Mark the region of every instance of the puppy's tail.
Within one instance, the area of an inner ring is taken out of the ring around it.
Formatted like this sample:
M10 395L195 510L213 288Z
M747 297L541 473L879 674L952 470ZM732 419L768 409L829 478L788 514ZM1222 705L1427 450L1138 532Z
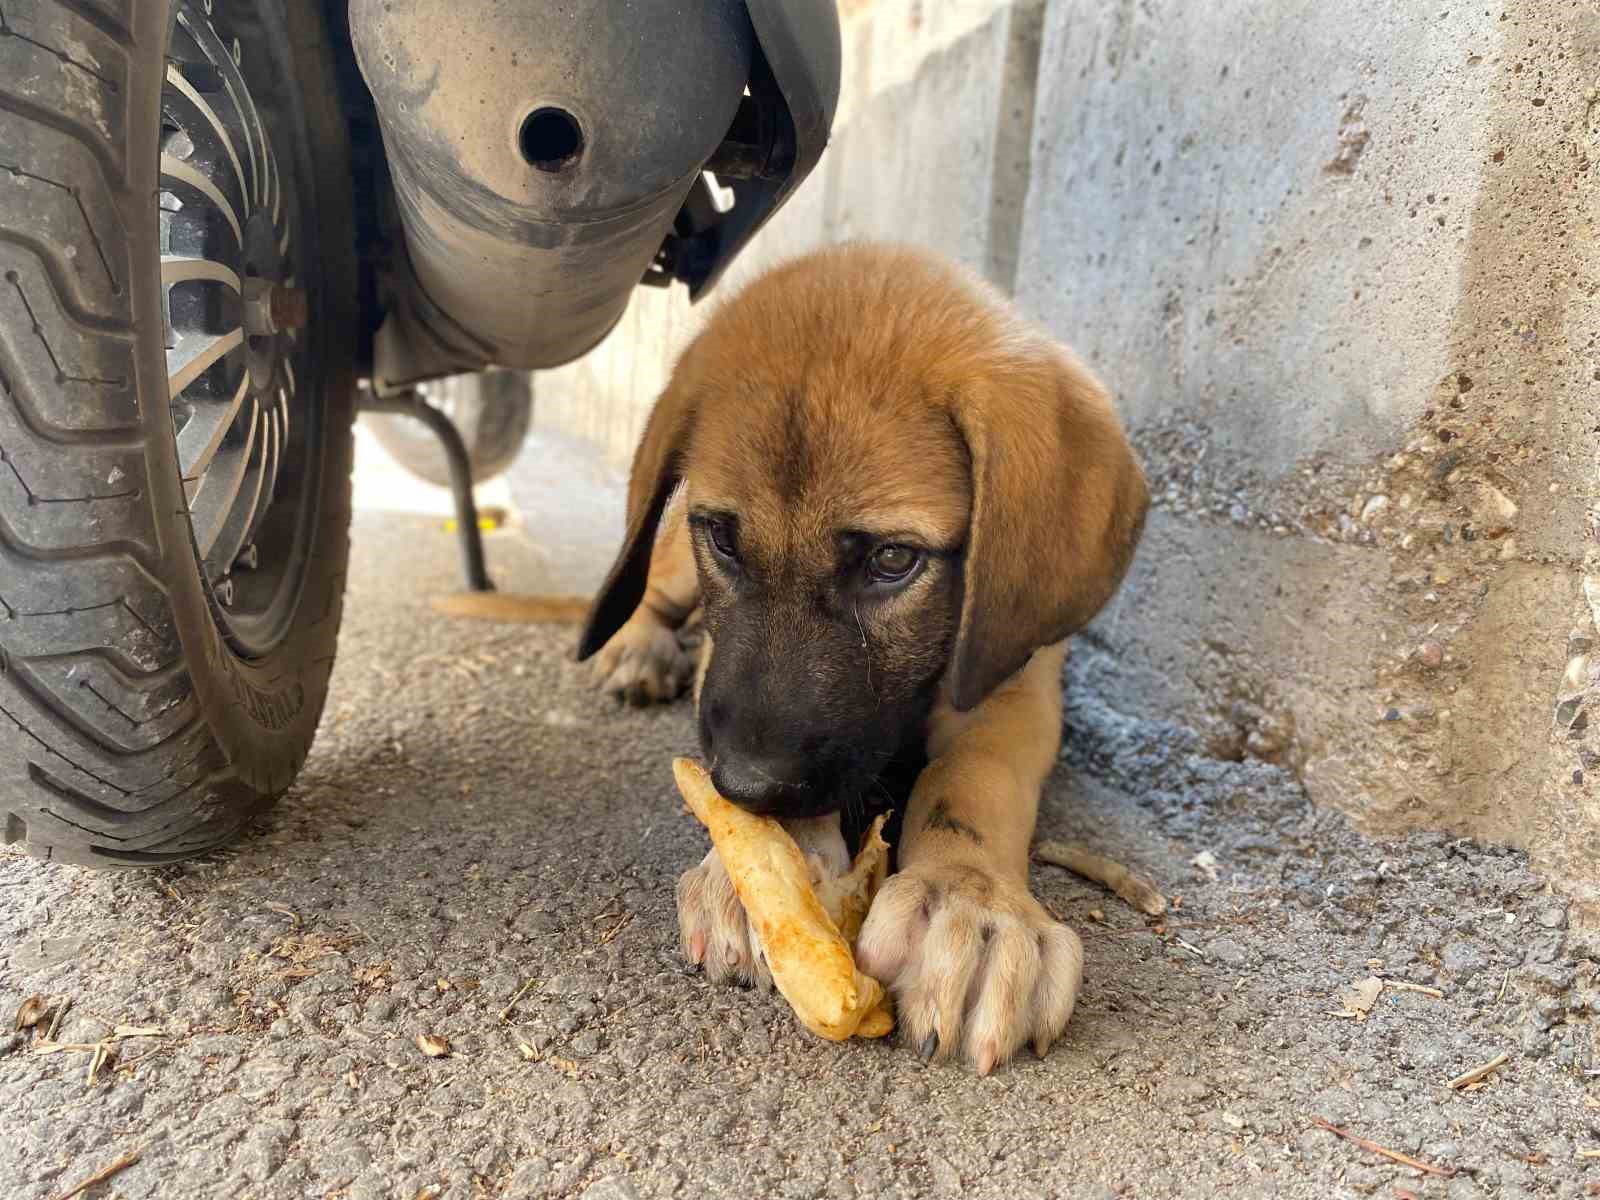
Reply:
M432 608L446 615L507 623L577 624L585 619L592 604L589 597L520 595L497 592L465 592L436 597L431 602Z

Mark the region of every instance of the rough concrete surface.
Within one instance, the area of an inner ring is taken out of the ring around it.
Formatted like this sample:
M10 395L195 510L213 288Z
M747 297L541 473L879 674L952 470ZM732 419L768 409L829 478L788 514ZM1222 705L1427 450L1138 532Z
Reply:
M1025 1057L985 1080L892 1043L829 1045L806 1036L773 996L709 986L676 956L672 882L704 852L704 836L673 795L668 759L694 746L688 707L629 711L592 693L570 655L572 630L454 622L429 610L427 598L456 587L454 542L437 517L367 511L358 515L346 623L323 732L291 795L235 850L180 868L108 875L0 856L0 1196L46 1200L135 1149L143 1155L91 1197L226 1197L856 1197L1582 1197L1600 1186L1600 1054L1600 945L1568 930L1566 909L1515 852L1432 834L1369 842L1336 813L1313 808L1288 770L1244 754L1218 758L1197 734L1150 710L1118 711L1104 701L1117 668L1097 641L1079 644L1069 671L1069 737L1043 807L1042 834L1080 838L1146 872L1174 899L1175 911L1154 927L1105 892L1051 867L1035 867L1035 889L1085 937L1086 984L1069 1032L1043 1062ZM542 540L557 528L533 487L525 526L490 539L491 563L504 588L556 587ZM92 1050L40 1051L51 1019L12 1036L11 1015L33 994L62 1015L54 1040L82 1048L111 1037L116 1054L87 1082ZM1371 976L1431 987L1440 994L1384 988L1363 1021L1344 1016L1343 989ZM1314 1116L1455 1175L1422 1175L1312 1126ZM593 542L561 554L560 586L597 579L610 545ZM616 510L615 480L562 466L590 513ZM1504 1052L1507 1062L1477 1090L1449 1091L1444 1082ZM424 1056L417 1035L447 1039L448 1056ZM118 1024L159 1031L115 1040Z
M1600 919L1600 826L1587 713L1600 678L1590 654L1600 591L1593 505L1600 410L1599 193L1591 164L1600 152L1600 12L1592 4L1396 5L1116 3L1052 0L1046 15L1017 298L1113 381L1153 480L1157 510L1115 643L1144 691L1118 690L1120 703L1160 703L1221 734L1244 691L1286 732L1277 757L1299 772L1314 800L1347 810L1369 829L1437 828L1520 844Z

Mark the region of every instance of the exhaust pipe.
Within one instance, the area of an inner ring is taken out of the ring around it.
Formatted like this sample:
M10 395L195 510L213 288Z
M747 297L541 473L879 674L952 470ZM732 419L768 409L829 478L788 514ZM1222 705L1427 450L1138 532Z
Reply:
M702 0L670 5L640 0L566 0L561 5L510 0L350 0L350 25L357 60L376 104L407 250L374 346L374 390L385 396L432 378L496 365L522 369L550 368L580 357L610 333L673 227L686 196L733 123L750 76L754 36L744 0Z

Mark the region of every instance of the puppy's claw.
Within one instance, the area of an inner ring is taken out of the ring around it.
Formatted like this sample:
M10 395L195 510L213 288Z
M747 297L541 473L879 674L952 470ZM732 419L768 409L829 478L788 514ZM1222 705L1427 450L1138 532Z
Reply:
M694 662L681 645L675 632L648 608L641 606L607 643L592 660L591 678L602 691L613 694L621 705L642 706L676 699L693 677Z
M923 1041L919 1049L919 1056L924 1063L931 1061L938 1049L938 1036L936 1032L930 1032Z
M910 1043L925 1059L961 1053L981 1075L991 1072L1030 1040L1041 1057L1068 1022L1081 981L1082 948L1074 933L1058 923L1019 882L967 866L929 866L903 870L886 883L869 912L858 943L858 961L892 990L905 1022Z
M768 972L760 953L759 941L749 924L732 884L713 849L701 864L681 875L676 889L681 951L690 963L702 968L710 982L743 984L763 982Z
M986 1076L991 1073L998 1060L998 1045L991 1040L980 1049L975 1062L976 1071L981 1076Z

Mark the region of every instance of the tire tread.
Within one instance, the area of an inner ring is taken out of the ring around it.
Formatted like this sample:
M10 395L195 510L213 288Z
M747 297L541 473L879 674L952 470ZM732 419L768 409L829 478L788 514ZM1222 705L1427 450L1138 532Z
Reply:
M130 5L74 0L40 0L23 11L17 0L0 2L0 761L0 837L45 859L133 866L184 858L229 840L261 805L231 772L199 711L159 573L160 545L147 491L133 366L134 330L129 297L132 255L154 238L132 219L142 210L124 171L134 20Z

